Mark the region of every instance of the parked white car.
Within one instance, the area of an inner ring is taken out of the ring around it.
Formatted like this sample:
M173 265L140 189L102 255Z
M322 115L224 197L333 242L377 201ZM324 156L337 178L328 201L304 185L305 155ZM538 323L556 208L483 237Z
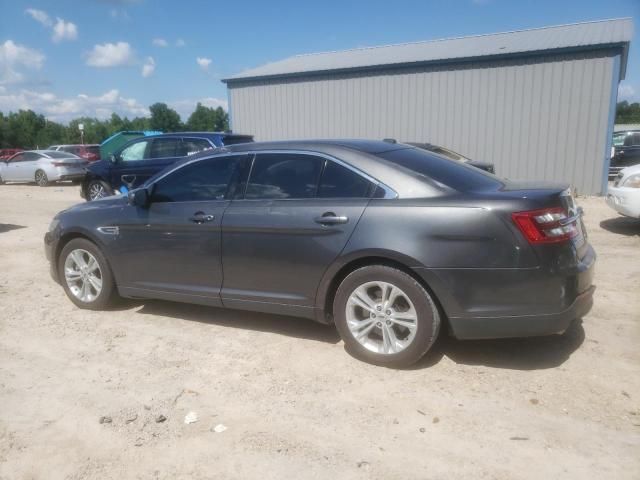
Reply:
M67 180L80 180L85 176L87 161L71 153L45 150L22 151L7 159L0 162L0 184L6 182L34 182L40 186L46 186L51 182Z
M626 216L634 218L640 218L640 164L622 169L616 177L613 186L609 186L606 199L608 205L619 213Z

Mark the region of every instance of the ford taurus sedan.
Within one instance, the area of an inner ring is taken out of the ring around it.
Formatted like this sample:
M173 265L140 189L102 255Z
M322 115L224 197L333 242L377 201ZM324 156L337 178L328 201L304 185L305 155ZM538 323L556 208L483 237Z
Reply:
M459 339L531 336L561 333L592 307L594 252L588 241L580 213L566 185L510 183L483 171L412 146L376 141L331 141L327 140L244 144L203 152L173 165L124 197L110 197L71 208L56 215L44 240L53 278L60 282L71 301L81 308L106 309L116 296L168 300L305 317L336 326L349 351L358 358L380 365L399 367L413 364L430 349L443 326Z
M7 182L34 182L38 185L43 187L52 182L68 180L78 181L85 177L87 161L71 153L46 150L21 151L8 159L0 162L0 183Z

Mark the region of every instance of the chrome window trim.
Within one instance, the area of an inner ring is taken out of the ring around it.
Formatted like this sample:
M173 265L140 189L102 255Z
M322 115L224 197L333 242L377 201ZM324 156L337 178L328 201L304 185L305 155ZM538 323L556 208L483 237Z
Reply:
M231 156L254 156L262 153L269 154L297 154L317 156L334 162L344 167L371 182L376 188L380 187L386 192L382 199L394 199L398 198L397 192L387 185L364 172L338 158L328 154L311 150L287 149L271 149L267 150L250 150L239 152L220 152L206 157L193 159L180 165L154 180L154 182L144 186L150 187L168 175L195 162L209 160L213 158L221 158ZM262 199L248 199L253 201ZM248 181L250 177L250 171L247 180ZM298 199L289 199L293 201ZM234 199L237 200L245 200L243 199ZM316 197L310 197L315 199Z

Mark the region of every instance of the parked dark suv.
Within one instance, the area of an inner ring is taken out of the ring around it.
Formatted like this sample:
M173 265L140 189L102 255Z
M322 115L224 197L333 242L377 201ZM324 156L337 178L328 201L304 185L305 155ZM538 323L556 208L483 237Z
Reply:
M128 142L109 158L91 164L87 169L87 174L82 184L81 191L81 196L89 201L111 195L118 191L128 191L141 185L152 176L171 164L186 156L208 149L253 141L253 136L227 133L207 132L182 132L141 137Z
M612 156L610 161L609 174L609 180L614 179L622 169L633 165L640 164L640 130L631 130L629 131L623 131L615 132L613 136Z
M481 170L411 146L377 141L332 141L326 140L243 144L192 156L158 174L129 195L78 205L56 215L44 240L53 277L60 282L71 301L81 308L104 309L115 296L153 298L298 316L336 325L350 352L359 358L383 365L404 366L417 361L433 344L442 325L459 338L486 338L543 335L564 332L573 320L589 312L592 301L592 279L595 254L586 237L580 213L566 185L511 183Z

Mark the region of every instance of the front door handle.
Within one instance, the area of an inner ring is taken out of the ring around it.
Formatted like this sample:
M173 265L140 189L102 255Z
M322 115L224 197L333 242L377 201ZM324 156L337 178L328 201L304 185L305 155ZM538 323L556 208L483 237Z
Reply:
M199 211L189 218L189 220L195 223L200 224L207 222L209 222L215 219L215 215L206 214L201 211Z
M344 216L338 216L332 212L327 212L320 216L315 218L314 221L322 225L329 225L346 224L348 221L348 217Z

